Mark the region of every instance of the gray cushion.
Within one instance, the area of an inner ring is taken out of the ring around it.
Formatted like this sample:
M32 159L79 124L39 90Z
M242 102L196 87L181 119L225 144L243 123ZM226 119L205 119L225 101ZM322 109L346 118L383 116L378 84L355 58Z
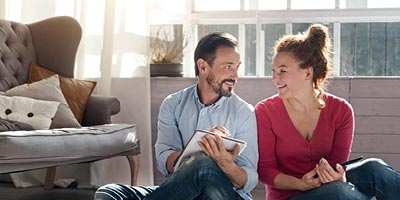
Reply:
M3 119L0 118L0 132L6 131L10 131L27 130L33 130L33 127L31 125L15 121Z
M135 125L127 124L109 124L90 127L74 128L68 128L48 130L24 131L0 132L0 173L14 172L16 171L43 167L51 165L52 163L58 165L86 161L90 161L125 152L135 150L139 151L138 144L139 146ZM36 148L38 147L46 147L44 148Z

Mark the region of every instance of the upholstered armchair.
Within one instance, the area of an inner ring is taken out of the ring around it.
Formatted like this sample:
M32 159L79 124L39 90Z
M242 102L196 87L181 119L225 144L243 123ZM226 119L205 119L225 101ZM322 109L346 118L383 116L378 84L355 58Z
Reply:
M56 102L58 106L54 116L48 119L52 123L48 130L35 130L35 123L29 130L9 130L0 132L0 174L43 168L48 168L45 183L45 189L52 189L57 166L86 162L90 162L117 156L127 156L131 170L131 184L136 186L139 163L140 146L136 133L136 128L134 124L111 124L111 116L120 112L120 103L117 98L101 96L91 94L96 83L92 81L84 81L73 79L76 53L81 39L82 31L80 24L73 18L65 16L46 19L32 24L24 24L0 19L0 94L0 107L3 118L7 119L7 123L19 123L17 118L9 118L24 106L8 104L9 99L21 96L29 98L29 102L34 102L44 103L62 98L66 100ZM40 88L45 83L50 87L63 93L56 98L49 96L50 90L44 89L43 94L39 94ZM56 127L56 119L62 106L66 110L71 109L73 115L66 116ZM36 112L37 106L31 106L25 123L38 116ZM66 120L73 120L73 123L64 123ZM57 83L49 83L56 79ZM38 90L28 91L33 88ZM63 123L67 127L62 127Z

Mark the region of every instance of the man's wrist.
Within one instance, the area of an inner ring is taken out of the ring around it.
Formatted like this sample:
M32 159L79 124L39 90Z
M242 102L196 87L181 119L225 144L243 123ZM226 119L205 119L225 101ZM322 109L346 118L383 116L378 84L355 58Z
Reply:
M175 151L173 152L168 156L166 164L167 170L169 174L170 172L170 174L174 172L174 165L176 162L176 161L181 153L182 152L177 152Z

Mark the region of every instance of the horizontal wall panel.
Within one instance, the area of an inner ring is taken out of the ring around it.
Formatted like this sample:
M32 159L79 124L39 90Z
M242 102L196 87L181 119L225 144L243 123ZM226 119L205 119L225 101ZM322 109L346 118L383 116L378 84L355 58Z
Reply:
M355 115L362 116L400 116L400 99L388 99L366 98L354 98L350 97L350 102L353 107Z
M271 79L272 78L265 77L261 78L239 78L237 86L235 88L235 93L238 95L243 99L254 106L255 105L260 101L264 99L273 95L277 94L277 90Z
M348 102L349 100L350 86L350 79L345 77L339 77L341 78L330 79L326 82L328 82L326 90L327 92L339 97L346 99Z
M169 77L168 77L152 77L150 85L151 87L151 116L152 138L152 148L157 140L157 124L159 109L162 102L168 95L174 93L178 91L194 84L198 81L196 78ZM164 176L159 172L156 166L156 162L154 152L153 150L153 160L154 184L159 185L165 180Z
M386 153L390 154L395 153L400 153L399 140L400 142L400 135L383 135L379 134L373 135L360 135L356 134L354 137L353 141L352 150L354 152L375 153Z
M398 117L369 117L359 116L355 118L355 132L358 134L396 134L400 135L400 116Z
M388 164L393 167L394 170L399 171L400 171L400 154L382 154L364 153L360 153L352 152L350 157L353 158L360 156L362 156L365 158L379 158L383 160Z
M367 157L374 157L381 158L391 165L400 172L400 78L359 78L339 77L337 78L328 80L327 92L343 98L349 101L352 105L356 115L355 122L355 136L351 156L354 157L360 155ZM151 77L151 109L152 143L154 144L157 138L157 119L160 105L164 98L168 95L196 83L198 78L167 77ZM277 93L277 91L270 77L240 77L235 92L242 98L253 105L262 100ZM154 163L154 172L155 184L159 185L165 178L157 170Z
M170 94L178 91L194 84L197 82L197 78L186 78L178 77L180 78L166 77L158 77L154 78L151 78L151 96L152 100L155 99L158 101L161 99L161 101L167 96Z
M400 78L393 78L388 77L382 78L384 77L380 78L352 78L351 81L351 97L365 97L382 98L386 97L387 98L400 98Z
M277 94L277 90L275 86L272 81L271 77L244 77L239 79L238 83L234 91L241 97L249 103L253 105L264 99L273 95ZM339 77L341 78L330 79L326 82L328 82L326 90L327 92L337 96L345 99L349 102L349 92L350 88L349 86L350 78L345 78Z

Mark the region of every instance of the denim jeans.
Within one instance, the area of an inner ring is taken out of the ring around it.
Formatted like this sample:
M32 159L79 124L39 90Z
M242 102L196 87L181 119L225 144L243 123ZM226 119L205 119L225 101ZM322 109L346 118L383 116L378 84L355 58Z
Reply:
M369 200L375 196L377 200L392 200L399 199L400 195L400 174L393 170L393 169L380 159L370 158L355 164L348 166L346 170L346 177L348 182L344 182L338 181L325 184L322 185L318 188L300 193L289 198L289 200L305 200L310 199L339 200Z
M179 168L158 187L157 186L149 187L131 186L116 184L109 184L98 189L95 194L95 200L137 200L141 199L152 200L178 200L176 199L189 200L193 199L200 200L222 200L226 199L233 200L238 200L242 199L238 193L234 190L231 182L211 158L201 153L193 155L188 159L183 162Z
M157 187L158 186L145 186L147 187L139 186L134 186L119 184L108 184L99 188L98 188L94 196L94 200L140 200L144 198L144 196L145 196L154 191Z

